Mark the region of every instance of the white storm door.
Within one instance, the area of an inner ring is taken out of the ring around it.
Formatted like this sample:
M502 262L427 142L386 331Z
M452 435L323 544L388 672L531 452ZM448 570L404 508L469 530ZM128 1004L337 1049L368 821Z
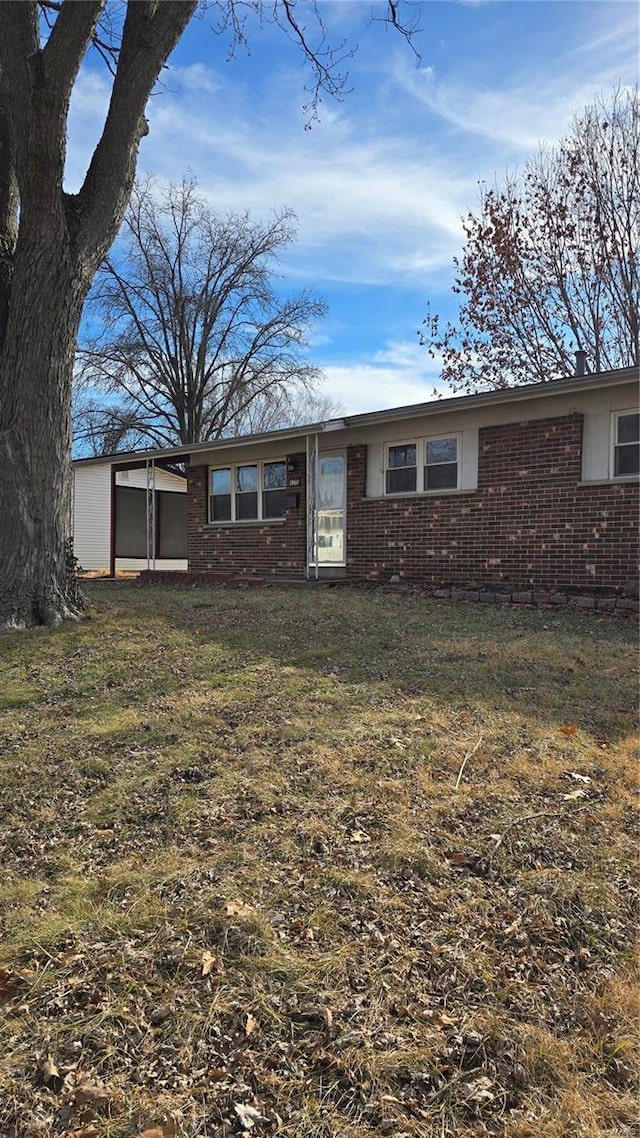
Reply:
M319 565L332 566L342 566L346 565L345 554L346 459L344 452L333 452L320 455L318 461L318 476L316 522L315 528L317 559Z

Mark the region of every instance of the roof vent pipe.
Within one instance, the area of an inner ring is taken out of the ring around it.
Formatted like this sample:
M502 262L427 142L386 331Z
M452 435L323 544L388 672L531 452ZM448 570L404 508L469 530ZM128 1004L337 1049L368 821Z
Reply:
M581 349L575 350L575 376L578 377L586 375L586 368L587 352Z

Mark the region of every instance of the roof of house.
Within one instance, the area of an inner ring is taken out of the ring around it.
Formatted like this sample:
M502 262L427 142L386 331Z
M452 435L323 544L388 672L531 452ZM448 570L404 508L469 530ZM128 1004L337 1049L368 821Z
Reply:
M537 382L516 387L440 399L348 416L255 434L227 437L200 443L130 452L117 452L113 454L73 460L74 467L98 463L123 464L142 460L161 459L178 461L191 454L241 445L252 445L264 442L326 433L383 422L394 421L484 406L512 403L534 398L545 398L627 383L640 380L640 368L635 366L603 372L557 379L543 383Z

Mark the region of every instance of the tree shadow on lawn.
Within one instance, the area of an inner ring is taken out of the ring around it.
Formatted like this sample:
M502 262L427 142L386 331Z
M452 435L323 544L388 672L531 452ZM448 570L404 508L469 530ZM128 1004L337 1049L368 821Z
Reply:
M283 690L289 686L295 702L295 674L315 675L320 682L317 695L341 707L340 689L348 685L349 699L356 707L374 692L399 704L424 700L453 711L512 715L551 727L574 724L597 739L614 739L628 734L636 723L636 621L589 614L444 603L425 598L352 590L255 589L244 591L225 589L184 590L120 588L109 595L105 605L114 616L143 618L148 660L155 653L188 651L193 679L208 678L213 688L235 674L242 688L252 670L272 663L283 670ZM173 672L170 682L179 688L180 674Z

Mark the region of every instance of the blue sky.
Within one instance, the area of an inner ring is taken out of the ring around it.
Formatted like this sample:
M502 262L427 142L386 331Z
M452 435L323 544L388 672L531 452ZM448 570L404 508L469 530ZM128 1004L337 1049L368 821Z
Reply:
M312 288L329 303L328 317L313 335L313 361L325 370L325 389L348 413L428 399L438 380L438 366L416 342L427 299L435 312L455 314L452 259L462 246L461 216L477 206L479 180L490 182L516 166L542 141L552 142L564 133L573 116L597 94L638 80L639 18L636 2L573 0L457 0L414 3L406 11L419 17L421 31L414 37L419 60L397 33L370 16L382 16L385 4L358 0L318 0L330 40L359 46L349 65L349 86L341 103L325 98L311 130L303 109L309 72L300 54L277 28L247 25L249 44L229 60L229 39L212 31L213 11L193 21L171 58L169 71L149 107L150 132L141 145L139 170L177 181L190 169L214 209L248 209L259 217L288 205L298 214L299 239L280 264L284 289ZM94 59L82 71L72 103L67 180L70 189L76 188L103 119L109 91L108 75Z

